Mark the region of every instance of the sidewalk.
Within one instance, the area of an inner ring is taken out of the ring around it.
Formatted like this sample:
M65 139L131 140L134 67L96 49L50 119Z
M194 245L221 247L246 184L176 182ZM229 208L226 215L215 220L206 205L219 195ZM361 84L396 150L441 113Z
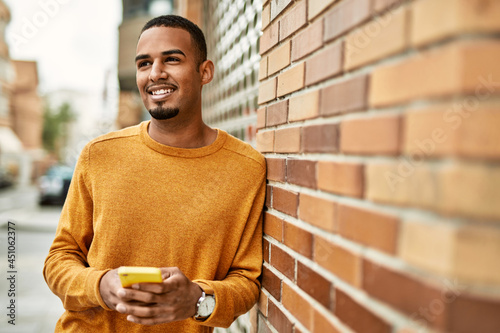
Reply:
M38 198L38 189L34 186L29 186L19 187L15 186L8 188L4 189L0 189L0 212L14 209L23 207L29 204L36 203Z
M38 191L36 187L30 186L31 187L12 188L0 190L0 228L4 228L10 220L16 223L16 227L20 229L36 231L54 231L57 226L57 220L54 219L54 214L60 214L61 206L56 206L40 207L38 204Z

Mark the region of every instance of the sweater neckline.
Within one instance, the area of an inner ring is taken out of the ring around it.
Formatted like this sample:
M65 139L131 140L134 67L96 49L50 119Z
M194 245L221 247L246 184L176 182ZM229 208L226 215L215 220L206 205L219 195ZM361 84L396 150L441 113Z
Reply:
M222 148L226 140L227 134L223 131L217 128L217 136L214 142L207 146L198 148L183 148L168 146L160 143L151 138L148 132L148 129L150 121L145 121L140 124L140 136L143 143L150 148L162 154L180 157L191 158L195 158L210 155L216 152Z

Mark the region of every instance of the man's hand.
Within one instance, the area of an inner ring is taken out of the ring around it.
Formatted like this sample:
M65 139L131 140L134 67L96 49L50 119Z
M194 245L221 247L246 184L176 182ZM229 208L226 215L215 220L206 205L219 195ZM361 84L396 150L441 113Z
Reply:
M202 293L201 287L191 281L176 267L169 267L167 268L161 268L162 273L163 283L145 283L135 284L130 288L121 288L121 284L114 292L110 291L105 299L104 294L108 285L113 289L115 278L119 281L116 272L110 271L103 278L101 282L101 294L107 305L121 313L128 314L127 319L132 322L145 325L152 325L181 320L194 316L196 313L196 304ZM111 272L109 279L105 277Z
M116 310L116 305L123 300L118 296L118 292L122 289L121 283L117 271L119 269L114 269L107 272L101 279L99 287L101 296L103 300L110 309Z

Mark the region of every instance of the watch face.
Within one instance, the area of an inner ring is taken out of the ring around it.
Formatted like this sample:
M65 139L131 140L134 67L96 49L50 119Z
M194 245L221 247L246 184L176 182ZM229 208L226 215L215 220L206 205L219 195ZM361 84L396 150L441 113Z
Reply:
M200 305L198 311L199 316L203 317L207 317L210 316L213 311L215 307L215 300L213 296L207 295Z

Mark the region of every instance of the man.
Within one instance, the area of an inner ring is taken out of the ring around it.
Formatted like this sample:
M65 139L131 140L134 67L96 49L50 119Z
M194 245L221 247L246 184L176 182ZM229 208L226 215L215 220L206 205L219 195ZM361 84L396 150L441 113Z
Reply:
M262 212L265 194L265 159L247 144L203 123L201 113L201 94L203 86L213 79L214 64L206 58L206 46L203 34L197 26L185 19L170 15L156 18L145 24L137 45L137 84L144 104L152 116L151 121L97 138L84 148L79 159L53 244L45 263L44 276L51 290L62 299L66 311L57 323L56 331L73 332L211 332L213 326L227 327L238 316L249 310L257 301L260 288L258 280L262 262ZM119 266L161 266L163 283L134 285L130 288L122 288L116 272Z

